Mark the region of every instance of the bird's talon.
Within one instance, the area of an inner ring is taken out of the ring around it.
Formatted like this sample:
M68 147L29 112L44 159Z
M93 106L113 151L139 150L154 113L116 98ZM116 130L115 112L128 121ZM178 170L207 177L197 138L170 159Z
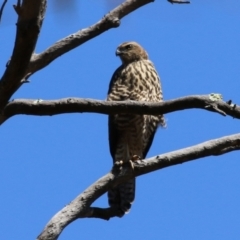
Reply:
M140 156L136 155L133 155L131 159L133 161L141 160Z

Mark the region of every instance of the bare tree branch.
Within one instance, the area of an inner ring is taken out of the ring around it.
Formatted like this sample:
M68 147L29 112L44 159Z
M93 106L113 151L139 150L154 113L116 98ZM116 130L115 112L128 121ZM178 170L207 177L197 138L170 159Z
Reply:
M231 151L240 150L240 134L236 134L212 140L190 147L157 156L147 159L134 162L134 170L127 164L123 167L121 171L115 167L114 167L112 171L104 176L93 184L56 214L49 222L44 229L42 233L38 236L37 240L56 240L66 226L78 218L91 217L105 219L107 220L117 215L117 210L109 208L103 209L90 207L93 202L105 193L106 193L108 189L119 184L135 176L135 177L168 167L205 157L210 156L216 156L224 154Z
M13 94L21 85L23 80L25 79L26 70L28 67L28 65L36 44L46 9L46 0L34 0L36 1L28 0L23 0L21 5L21 0L17 0L17 5L14 5L14 9L18 15L17 28L15 43L11 59L7 65L6 70L1 79L0 84L0 109L2 109Z
M194 95L166 101L159 103L128 101L111 102L98 100L74 98L69 98L57 100L53 100L45 101L41 100L19 99L8 103L5 108L2 117L0 115L0 125L9 118L15 115L20 114L44 116L48 115L49 116L66 113L76 113L91 112L105 114L123 113L146 114L163 114L186 109L197 108L219 113L224 116L228 115L238 119L240 119L240 108L239 106L227 103L221 100L215 100L211 97L213 94L208 95Z
M9 118L17 114L38 115L50 115L78 112L92 112L106 114L122 113L145 114L163 114L176 111L193 108L197 108L219 113L224 116L228 115L240 119L240 107L233 104L229 101L226 103L214 95L190 96L158 103L136 102L111 102L87 99L71 98L49 101L20 99L7 103L13 94L23 83L27 82L28 77L35 72L45 67L60 56L77 47L89 40L112 28L117 28L120 24L120 19L139 8L153 1L154 0L127 0L102 18L99 22L85 29L79 31L57 42L40 54L33 54L45 13L47 0L18 0L14 8L18 16L15 44L11 58L8 63L0 82L0 124ZM97 181L66 206L52 218L38 238L40 240L44 240L57 239L65 227L78 218L99 218L107 220L113 217L119 216L118 209L91 207L93 202L107 192L108 189L131 178L152 172L163 168L209 156L216 156L240 149L240 134L233 135L213 140L187 148L153 157L148 159L134 162L134 171L125 163L121 170L115 166L112 171ZM190 3L190 1L178 0L166 0L171 3L184 4ZM0 10L0 19L5 4L8 0L5 0Z
M69 36L62 39L57 42L43 52L39 54L34 54L32 57L31 62L27 71L33 73L43 68L49 64L57 58L71 50L79 46L89 40L95 37L112 28L117 28L120 24L120 19L121 19L130 13L143 6L154 1L150 0L127 0L104 16L102 19L95 24L87 28L74 33Z

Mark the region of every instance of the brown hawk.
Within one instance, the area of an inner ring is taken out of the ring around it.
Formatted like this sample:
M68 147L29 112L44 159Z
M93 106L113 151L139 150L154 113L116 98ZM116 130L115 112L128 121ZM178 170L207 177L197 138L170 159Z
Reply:
M148 58L147 52L136 42L125 42L118 47L115 54L120 57L122 61L122 65L115 71L110 82L107 100L110 101L123 101L132 100L137 101L160 102L162 101L162 92L159 77L152 62ZM152 143L158 125L164 126L165 123L163 115L154 116L152 115L115 114L114 114L109 116L109 137L110 151L114 162L119 161L127 162L135 155L139 156L142 159L144 159ZM131 179L109 190L108 194L109 204L111 207L119 208L119 216L122 216L129 211L135 196L135 179Z

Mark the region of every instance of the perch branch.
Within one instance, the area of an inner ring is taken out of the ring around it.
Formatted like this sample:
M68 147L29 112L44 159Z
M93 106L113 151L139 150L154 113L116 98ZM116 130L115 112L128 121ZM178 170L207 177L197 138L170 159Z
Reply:
M51 219L37 239L40 240L56 240L66 226L78 218L99 218L108 220L112 217L117 216L117 212L113 209L107 208L104 209L100 208L91 207L92 203L106 192L110 188L119 184L131 178L135 177L168 167L205 157L222 155L231 151L240 150L240 134L236 134L212 140L190 147L157 156L143 160L134 162L134 173L130 166L124 166L120 172L113 169L112 171L104 176L93 184L60 211Z

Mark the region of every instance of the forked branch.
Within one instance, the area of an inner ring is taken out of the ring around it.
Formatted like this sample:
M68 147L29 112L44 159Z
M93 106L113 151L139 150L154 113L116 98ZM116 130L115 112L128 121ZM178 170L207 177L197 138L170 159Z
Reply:
M17 4L13 6L18 15L17 30L16 38L13 52L11 58L8 62L6 70L0 81L0 112L7 102L11 97L25 81L26 77L45 67L57 58L93 38L112 28L118 27L122 18L139 8L153 1L154 0L127 0L104 16L102 19L95 24L85 29L83 29L57 42L40 54L34 54L34 50L45 14L47 0L34 0L36 1L26 0L22 1L17 0ZM0 11L0 15L2 14L3 8L7 1L4 1Z
M108 220L112 217L117 216L117 211L110 208L99 208L91 207L92 203L106 192L110 188L119 184L135 176L135 177L168 167L194 160L209 156L216 156L240 149L240 134L236 134L212 140L190 147L157 156L147 159L135 162L133 172L131 167L127 165L120 171L114 168L111 172L107 174L93 184L70 203L61 210L51 219L37 239L40 240L56 240L67 225L79 218L99 218Z

